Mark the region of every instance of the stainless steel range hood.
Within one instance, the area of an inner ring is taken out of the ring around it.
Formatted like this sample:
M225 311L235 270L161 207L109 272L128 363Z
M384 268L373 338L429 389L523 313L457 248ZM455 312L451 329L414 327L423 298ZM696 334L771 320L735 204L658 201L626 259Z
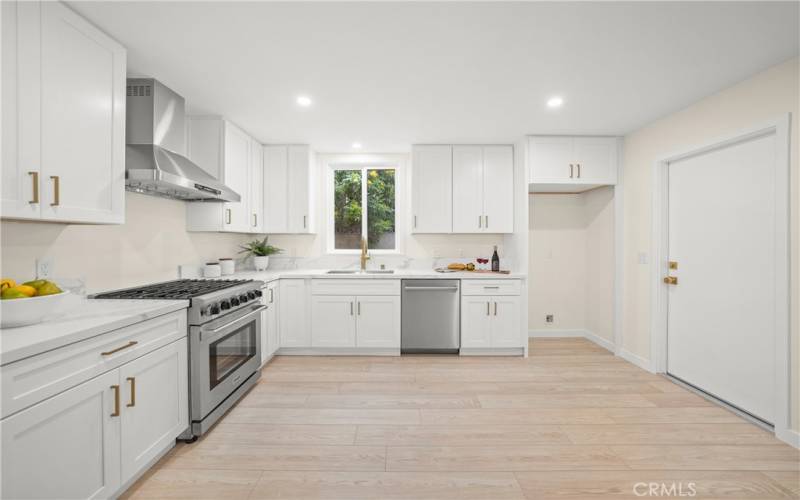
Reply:
M216 201L240 202L241 197L184 156L185 152L185 102L183 98L155 79L127 79L126 136L126 187L129 191L188 201Z

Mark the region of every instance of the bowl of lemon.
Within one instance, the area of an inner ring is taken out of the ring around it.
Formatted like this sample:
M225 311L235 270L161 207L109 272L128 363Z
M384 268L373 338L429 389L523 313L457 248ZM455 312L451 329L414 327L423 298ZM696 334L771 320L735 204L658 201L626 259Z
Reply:
M47 316L55 312L63 299L69 292L61 290L56 284L48 280L34 280L19 284L12 279L3 278L0 282L0 328L9 328L25 326L40 323Z

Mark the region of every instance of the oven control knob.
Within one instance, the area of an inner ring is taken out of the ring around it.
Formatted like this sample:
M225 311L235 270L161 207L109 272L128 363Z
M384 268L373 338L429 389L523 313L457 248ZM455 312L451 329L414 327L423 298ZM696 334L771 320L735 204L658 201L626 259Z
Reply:
M247 293L248 299L253 300L257 297L254 291L251 291Z
M236 297L234 297L230 299L230 305L233 306L238 306L240 303L238 298Z
M244 294L242 294L239 298L240 302L244 304L250 300L250 298L248 295Z
M256 297L261 297L263 294L261 290L256 290L253 292Z
M231 308L231 303L227 300L223 300L220 302L220 306L221 310L226 310Z
M207 314L210 315L216 315L220 313L220 308L218 304L211 304L207 309Z

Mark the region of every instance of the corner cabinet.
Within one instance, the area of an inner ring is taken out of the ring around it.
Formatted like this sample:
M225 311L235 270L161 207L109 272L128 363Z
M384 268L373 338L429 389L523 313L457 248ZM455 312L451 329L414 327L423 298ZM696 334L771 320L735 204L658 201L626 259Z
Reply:
M513 148L509 146L453 146L453 220L452 229L454 233L513 233L514 207L514 179Z
M84 223L122 224L125 216L125 117L126 51L124 47L60 2L8 2L1 3L2 16L2 217L9 218Z
M111 498L119 494L175 443L176 437L188 428L188 355L185 311L179 311L129 327L92 338L3 366L3 418L0 422L0 436L2 440L2 498ZM108 352L124 344L129 346L112 353Z
M580 192L600 186L617 184L618 152L618 137L597 137L533 136L528 138L528 150L529 184L533 185L533 192Z
M263 186L264 206L264 217L263 232L273 234L314 234L314 202L316 198L314 190L315 180L315 156L308 145L266 145L263 152L264 164Z
M187 231L203 231L249 233L261 233L263 228L263 196L260 188L263 177L262 146L245 132L231 123L219 117L187 117L187 156L205 171L240 195L242 201L221 203L209 202L187 202Z

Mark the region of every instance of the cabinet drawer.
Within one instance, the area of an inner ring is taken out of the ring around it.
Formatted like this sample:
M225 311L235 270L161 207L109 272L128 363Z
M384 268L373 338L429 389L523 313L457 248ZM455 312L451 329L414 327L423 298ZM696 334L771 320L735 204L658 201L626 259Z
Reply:
M461 291L462 296L481 295L487 296L508 295L518 295L522 292L519 279L490 280L462 280Z
M186 312L181 310L121 329L104 334L10 364L0 368L0 377L2 381L2 417L5 417L108 371L182 337L187 335ZM129 346L112 353L123 346Z
M400 280L396 279L312 279L312 295L400 295Z

